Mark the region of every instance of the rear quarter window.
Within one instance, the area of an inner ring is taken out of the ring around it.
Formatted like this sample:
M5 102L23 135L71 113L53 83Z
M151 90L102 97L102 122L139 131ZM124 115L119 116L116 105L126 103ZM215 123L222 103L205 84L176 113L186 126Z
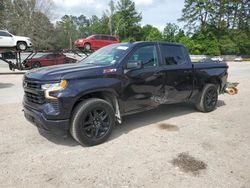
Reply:
M187 60L185 48L183 46L173 45L161 45L161 52L163 60L163 65L176 65L183 64L187 63Z
M102 36L102 40L109 40L109 36Z
M114 38L116 37L110 36L110 40L112 41L116 41L118 39Z

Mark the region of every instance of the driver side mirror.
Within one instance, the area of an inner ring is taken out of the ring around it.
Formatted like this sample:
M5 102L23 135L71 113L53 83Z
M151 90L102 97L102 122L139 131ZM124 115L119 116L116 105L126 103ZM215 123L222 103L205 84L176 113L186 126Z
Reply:
M143 64L142 61L138 60L131 60L127 62L126 67L127 70L139 69L143 68Z

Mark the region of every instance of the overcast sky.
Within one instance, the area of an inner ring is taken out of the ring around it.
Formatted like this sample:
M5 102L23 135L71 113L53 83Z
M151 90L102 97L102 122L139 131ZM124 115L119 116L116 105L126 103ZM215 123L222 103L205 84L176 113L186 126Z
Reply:
M142 20L141 25L151 24L157 27L162 31L165 25L165 24L169 22L178 24L180 26L184 25L176 20L181 17L181 11L184 6L184 0L134 0L137 10L142 13ZM96 14L99 18L107 8L109 0L54 0L56 6L55 15L56 20L59 20L63 15L68 14L76 16L83 14L88 17Z

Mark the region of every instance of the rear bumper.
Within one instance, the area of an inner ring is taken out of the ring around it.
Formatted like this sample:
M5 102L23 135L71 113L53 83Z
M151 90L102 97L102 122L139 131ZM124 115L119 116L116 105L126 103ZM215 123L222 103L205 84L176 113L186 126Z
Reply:
M63 120L49 120L45 118L41 112L37 111L26 106L24 106L24 110L23 108L25 118L39 129L41 129L47 132L48 132L64 137L68 136L69 129L70 125L70 123L69 119Z

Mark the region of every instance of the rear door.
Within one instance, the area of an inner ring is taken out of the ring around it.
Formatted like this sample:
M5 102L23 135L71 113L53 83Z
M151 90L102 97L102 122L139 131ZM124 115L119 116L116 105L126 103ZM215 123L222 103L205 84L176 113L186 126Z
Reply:
M109 36L103 35L102 37L103 41L101 42L103 42L103 46L105 46L111 44L111 41Z
M0 47L11 47L15 46L15 43L13 38L12 35L9 34L9 33L2 31L0 31Z
M55 54L56 64L64 64L65 63L66 57L64 55L60 54Z
M102 39L101 35L96 35L95 34L94 39L91 43L93 44L91 44L94 49L99 49L102 45Z
M159 97L163 96L163 87L164 75L160 73L159 60L159 53L157 45L153 44L151 45L146 45L138 46L130 55L125 64L130 61L142 61L144 67L140 69L130 70L128 71L124 70L124 74L123 89L123 99L125 103L125 111L127 112L144 108L149 107L155 106L159 104L157 100Z
M55 57L55 54L50 54L46 55L46 56L42 61L43 66L47 66L56 65L57 63L57 61Z
M111 44L116 43L117 43L117 39L115 37L111 36L110 37L110 42Z
M166 103L179 102L184 101L189 98L193 88L193 74L192 70L193 70L188 53L185 47L181 45L161 44L160 45L162 61L161 67L165 75L164 84L165 95Z

